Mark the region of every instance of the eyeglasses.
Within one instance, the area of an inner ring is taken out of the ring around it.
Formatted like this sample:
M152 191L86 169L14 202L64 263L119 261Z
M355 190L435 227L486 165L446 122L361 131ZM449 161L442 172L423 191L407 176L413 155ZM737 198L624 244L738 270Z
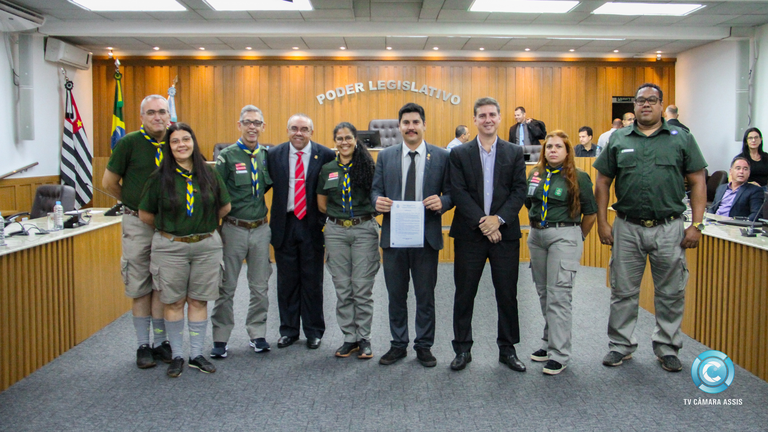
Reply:
M160 109L162 110L149 110L144 112L145 115L150 117L154 117L156 115L164 116L168 114L168 111L164 109Z
M758 136L749 136L745 139L748 141L759 141L760 139L760 137Z
M256 120L255 121L247 120L241 120L240 123L243 126L247 128L253 125L257 127L261 127L264 123L264 122Z
M660 100L658 97L652 96L648 98L641 98L643 97L638 98L635 100L635 104L639 106L642 106L646 104L646 102L653 106L658 104Z
M310 132L311 129L307 127L297 128L299 127L294 126L289 129L291 133L296 133L300 132L305 134Z
M348 142L354 142L355 139L356 138L350 135L351 136L343 136L345 137L339 136L335 137L335 139L334 139L337 143Z

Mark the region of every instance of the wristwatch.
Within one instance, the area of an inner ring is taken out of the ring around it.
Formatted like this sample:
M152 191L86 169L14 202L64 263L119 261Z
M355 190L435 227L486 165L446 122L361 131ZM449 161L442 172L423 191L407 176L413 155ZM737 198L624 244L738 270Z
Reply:
M692 223L692 226L701 232L702 231L704 230L705 226L702 222L696 222Z
M497 217L499 221L500 225L504 225L505 223L504 219L500 216L497 215Z

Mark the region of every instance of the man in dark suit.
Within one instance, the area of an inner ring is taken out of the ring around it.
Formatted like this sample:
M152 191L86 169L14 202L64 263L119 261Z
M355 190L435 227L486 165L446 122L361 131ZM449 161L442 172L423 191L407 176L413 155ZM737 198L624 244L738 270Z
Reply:
M540 140L545 138L546 134L546 127L543 121L527 118L525 107L519 106L514 110L515 119L517 123L510 128L509 133L509 142L520 145L540 145Z
M679 127L683 129L687 132L690 132L690 129L678 120L679 112L678 108L674 105L669 105L665 111L665 116L667 119L667 124Z
M527 367L517 358L515 346L519 341L517 287L519 260L519 246L521 235L518 215L526 196L525 162L522 148L498 138L497 131L500 120L500 107L495 99L488 97L476 100L474 107L474 121L479 133L475 139L453 150L450 155L451 171L451 190L456 209L449 235L454 238L454 279L456 288L453 315L454 339L452 343L456 356L451 365L451 370L463 370L472 359L470 351L473 344L472 321L474 301L487 258L490 262L492 277L497 303L499 361L516 371L524 372Z
M399 128L404 140L402 144L389 147L379 152L372 188L371 199L377 211L384 214L381 241L385 281L389 298L389 319L392 338L390 350L380 359L380 364L390 365L405 357L409 341L407 295L411 276L413 280L416 301L416 335L414 346L419 362L426 367L434 367L437 361L431 352L435 331L435 307L434 290L436 285L439 250L443 248L441 215L453 207L449 190L448 165L448 151L426 143L422 138L426 129L424 109L415 103L408 103L399 110ZM390 218L393 201L422 201L425 208L424 245L420 247L402 248L390 246Z
M324 243L322 229L324 221L316 203L316 191L320 167L335 158L334 151L311 140L313 129L312 119L303 114L294 114L287 123L288 141L268 151L268 170L273 183L273 192L270 227L272 232L271 243L274 247L277 270L277 290L280 319L280 337L277 348L284 348L293 344L299 339L300 323L307 338L307 346L311 349L319 348L325 329L323 310L323 273Z
M756 220L759 216L764 200L764 191L761 187L754 184L747 183L750 173L750 168L749 163L744 157L737 157L732 161L730 171L730 182L719 186L716 191L713 203L707 211L718 215L734 217L746 217L752 221Z

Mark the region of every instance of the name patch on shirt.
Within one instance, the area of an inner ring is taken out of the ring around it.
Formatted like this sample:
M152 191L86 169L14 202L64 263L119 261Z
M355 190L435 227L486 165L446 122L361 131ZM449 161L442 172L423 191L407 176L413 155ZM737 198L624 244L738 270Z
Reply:
M623 149L621 152L621 153L625 153L634 152L635 150L631 148L629 149Z
M330 172L328 178L329 181L332 180L338 179L338 172Z
M236 163L235 165L235 169L237 174L244 174L248 172L247 168L245 163Z
M563 189L561 188L556 188L554 195L559 197L560 196L562 195L563 191Z

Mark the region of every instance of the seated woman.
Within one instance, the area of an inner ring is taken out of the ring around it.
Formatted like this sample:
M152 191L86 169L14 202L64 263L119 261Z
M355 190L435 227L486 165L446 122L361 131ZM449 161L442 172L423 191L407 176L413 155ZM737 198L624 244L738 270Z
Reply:
M223 181L217 172L205 164L195 136L190 126L184 123L176 123L169 127L165 137L160 166L147 181L139 207L139 216L142 221L156 229L152 242L150 270L153 276L154 289L160 291L160 299L165 305L164 316L173 359L166 373L171 377L177 377L182 373L184 365L183 350L184 306L188 304L188 325L190 344L189 366L206 373L215 372L215 368L202 354L208 322L207 302L218 299L223 257L221 238L216 230L220 219L230 211L230 198Z
M562 130L555 130L546 136L541 160L532 170L528 180L528 190L525 204L529 211L531 229L528 239L533 280L540 300L540 305L545 321L541 348L531 355L532 360L545 363L543 374L556 375L566 368L571 354L572 292L583 249L583 242L596 220L597 207L590 178L588 174L576 168L574 164L574 150L567 135Z
M328 270L332 277L337 292L337 320L344 336L344 344L336 351L335 356L346 358L356 351L358 359L369 359L373 357L370 341L373 309L372 289L380 263L378 222L374 219L375 210L370 200L371 189L375 167L373 159L363 144L357 142L357 130L351 123L343 122L335 127L333 134L338 152L337 159L324 165L321 170L317 190L317 201L319 210L328 215L324 231Z
M763 151L762 140L762 135L759 129L755 127L751 127L745 131L743 138L742 152L735 157L742 157L746 159L750 166L750 173L748 182L763 187L764 189L768 188L768 153Z
M736 217L745 217L752 221L756 220L759 216L764 200L764 191L762 188L746 182L750 177L750 166L748 160L742 157L737 157L732 161L729 174L730 182L719 186L716 191L713 203L708 212L723 216Z

